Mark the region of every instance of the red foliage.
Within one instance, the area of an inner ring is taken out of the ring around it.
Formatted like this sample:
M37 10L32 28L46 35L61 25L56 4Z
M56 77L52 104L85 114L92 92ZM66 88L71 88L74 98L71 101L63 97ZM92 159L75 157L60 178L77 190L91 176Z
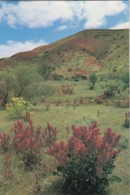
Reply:
M48 122L47 125L47 126L44 130L42 134L42 137L44 141L44 148L46 146L50 146L52 144L56 141L57 130L54 126L53 128Z
M17 121L14 125L13 130L14 132L13 143L19 155L23 162L24 162L25 166L33 168L32 167L33 165L38 163L41 159L41 151L43 151L43 147L46 147L51 145L56 139L57 130L48 123L47 122L47 127L43 130L41 126L38 126L36 130L35 130L32 119L31 120L30 113L26 113L24 120L29 124L27 125L22 121Z
M98 127L96 122L95 122L88 127L84 126L75 127L77 126L73 125L72 127L73 131L73 135L68 139L67 144L62 141L58 143L54 143L48 150L48 154L54 156L55 158L58 162L59 166L65 166L65 164L69 161L72 156L72 153L76 158L77 159L82 160L93 153L96 156L97 160L97 164L95 165L97 170L97 174L102 174L104 166L109 163L111 164L116 156L119 152L119 150L115 149L118 143L121 136L114 133L109 127L105 132L103 137L100 136L100 130Z
M14 126L14 135L13 142L17 150L17 151L22 152L28 150L29 150L35 153L39 152L43 145L43 142L41 134L41 127L39 126L36 131L34 131L34 127L33 127L32 123L30 123L32 121L27 121L29 122L29 125L27 126L24 125L23 121L17 121Z
M62 165L66 163L69 159L67 154L68 150L68 148L66 144L62 141L59 143L53 143L52 147L51 145L47 152L48 154L54 156L56 160L57 160L59 165Z
M10 143L10 135L9 135L5 133L1 134L3 133L0 133L0 147L3 151L7 151L9 147Z
M11 160L9 154L4 154L3 159L4 163L3 176L5 180L10 179L11 175L12 175L11 166Z

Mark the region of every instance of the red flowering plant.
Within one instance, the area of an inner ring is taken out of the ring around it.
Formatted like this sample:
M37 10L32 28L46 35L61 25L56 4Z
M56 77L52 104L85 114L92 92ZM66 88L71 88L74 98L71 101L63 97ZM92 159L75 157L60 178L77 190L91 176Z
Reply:
M56 135L57 132L55 128L52 127L48 122L47 127L47 128L43 130L41 126L38 126L36 130L35 130L32 119L30 118L30 114L28 113L26 113L24 119L28 124L26 125L23 121L19 121L19 119L15 124L13 128L14 134L13 143L15 147L17 153L24 164L26 169L28 169L32 170L34 165L39 164L40 164L42 156L43 149L44 145L46 148L48 143L50 144L54 142L52 141L55 141Z
M6 153L5 155L4 153L3 160L4 167L3 170L3 174L4 180L7 180L11 178L12 176L11 162L11 160L10 155Z
M56 140L57 130L54 126L53 128L48 122L47 125L47 126L42 133L42 137L44 141L44 147L46 147L51 146Z
M96 121L88 127L84 126L77 127L74 125L72 126L73 134L65 144L62 140L60 143L54 143L48 150L47 154L54 156L57 162L57 174L62 175L64 180L63 184L63 188L66 193L77 194L75 195L82 194L86 195L91 194L102 194L106 193L106 188L109 184L108 175L111 174L114 168L114 161L116 157L120 150L116 148L120 138L120 135L115 134L109 127L105 132L103 137L100 136L100 130L98 127Z
M5 133L0 133L0 149L5 152L9 149L11 138L10 140L10 135L9 135Z

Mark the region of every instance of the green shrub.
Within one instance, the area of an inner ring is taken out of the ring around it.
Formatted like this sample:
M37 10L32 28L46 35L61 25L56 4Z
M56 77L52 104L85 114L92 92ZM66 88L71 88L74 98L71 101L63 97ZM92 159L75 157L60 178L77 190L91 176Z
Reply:
M123 126L126 128L129 128L129 122L130 124L129 118L125 118Z
M44 97L49 96L53 96L56 92L56 88L50 84L44 83L43 82L39 84L39 86L37 90L38 95L41 96L46 96Z
M117 91L117 85L116 84L110 83L109 85L108 83L107 89L104 93L104 95L108 98L110 98L114 96L116 91Z
M90 74L89 80L92 85L93 89L95 85L97 81L97 79L98 79L96 74L92 74L91 76Z

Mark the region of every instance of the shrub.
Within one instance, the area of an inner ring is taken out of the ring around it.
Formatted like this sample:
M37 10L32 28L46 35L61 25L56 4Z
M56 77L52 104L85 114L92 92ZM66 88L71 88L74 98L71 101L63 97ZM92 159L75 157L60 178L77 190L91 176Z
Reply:
M128 108L129 106L129 102L128 97L127 99L123 99L115 100L114 103L116 107L123 108Z
M51 146L56 140L57 130L54 126L53 128L48 122L47 125L47 126L44 130L42 134L42 137L44 141L44 147L46 147Z
M28 124L30 125L26 127L23 122L24 121L17 121L14 126L14 135L15 133L13 140L14 145L17 153L20 159L23 163L26 169L28 169L32 170L33 166L39 163L40 163L41 157L41 150L43 146L43 142L41 134L41 129L39 128L35 131L34 132L33 127L31 123Z
M64 77L61 75L59 75L55 73L54 75L53 73L53 80L59 81L60 80L64 80Z
M120 78L124 83L126 87L126 89L129 85L129 72L127 71L128 72L123 72L120 77Z
M41 192L41 186L40 181L40 177L37 173L35 176L35 180L34 193L36 194L40 192Z
M38 95L40 96L44 96L44 97L48 96L52 96L56 93L56 89L53 85L42 82L39 84L39 86L37 90Z
M104 104L106 101L106 96L104 95L100 95L102 96L97 96L95 100L97 104Z
M51 110L50 109L51 104L47 103L49 104L46 104L45 109L47 111Z
M79 99L79 104L84 104L85 98L81 96Z
M30 99L30 97L32 97L36 95L36 89L37 83L41 81L42 79L42 78L38 72L37 68L36 67L35 68L32 64L27 66L25 65L19 66L16 68L15 69L15 77L16 81L14 89L15 95L19 97L25 97L26 99Z
M16 97L12 98L10 102L7 104L6 103L6 108L9 112L10 110L10 113L11 117L15 118L19 118L23 117L24 113L30 110L31 106L32 106L31 103L25 100L21 97L15 98Z
M70 104L70 102L67 98L65 105L66 103L66 107L69 108Z
M15 84L16 80L15 82L15 78L14 71L10 68L5 69L7 70L0 71L0 98L2 101L1 103L3 104L1 105L4 109L5 107L8 102L10 97L11 97L14 90Z
M64 86L61 86L61 90L63 94L68 94L72 95L74 93L74 89L72 87L66 86L62 85Z
M46 99L45 100L45 96L41 96L40 98L42 103L44 103Z
M107 89L108 90L104 91L104 95L108 98L110 98L114 96L116 91L117 91L117 85L112 83L107 86Z
M56 106L62 105L62 101L59 99L54 102Z
M4 154L3 159L4 168L3 169L3 174L4 180L7 180L11 178L12 174L11 163L11 159L9 155L10 154Z
M123 126L126 128L129 128L129 121L130 123L129 118L125 118Z
M94 88L95 84L97 81L97 75L96 74L92 74L91 76L90 74L89 80L92 85L93 88L92 89Z
M125 113L125 118L123 126L126 128L129 128L130 119L130 115L129 111Z
M57 130L50 125L48 122L47 127L47 128L43 130L41 126L38 126L36 130L34 128L33 122L30 117L30 113L26 113L24 120L28 123L27 126L25 125L23 121L17 121L14 125L13 131L14 131L13 143L15 147L17 153L19 157L22 161L26 169L28 169L32 170L35 165L40 164L42 156L43 148L43 147L47 147L47 146L52 144L56 139Z
M1 134L3 133L0 133L0 149L4 151L5 152L9 149L10 143L10 135L9 135L5 133Z
M103 137L100 137L100 130L98 127L96 121L88 127L84 126L77 127L72 125L73 134L68 140L66 144L62 141L59 143L55 143L48 149L48 154L54 156L57 162L57 174L62 175L64 180L63 184L63 188L66 193L77 194L75 195L82 194L100 194L100 195L106 192L106 188L109 184L108 175L111 174L114 168L114 160L119 152L119 151L116 147L120 138L120 135L116 135L109 127L105 132Z

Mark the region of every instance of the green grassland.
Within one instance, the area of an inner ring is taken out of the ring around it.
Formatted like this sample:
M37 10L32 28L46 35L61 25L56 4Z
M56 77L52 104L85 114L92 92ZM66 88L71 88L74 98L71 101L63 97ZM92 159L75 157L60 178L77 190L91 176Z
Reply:
M107 127L111 127L114 132L121 134L121 143L124 139L128 139L129 135L128 128L124 128L123 126L125 114L128 110L127 108L122 108L116 107L113 103L109 105L101 104L96 104L93 100L91 104L86 101L81 104L79 103L74 106L73 104L74 98L77 98L77 102L80 97L88 99L94 100L96 96L103 94L104 89L102 85L105 85L105 83L97 83L94 90L90 90L88 81L81 81L77 82L73 81L60 81L62 82L54 81L46 81L46 84L55 87L56 90L54 96L46 96L45 102L39 102L32 108L31 112L31 116L34 122L35 126L42 125L44 128L49 121L51 125L57 127L58 131L58 140L66 140L69 135L65 127L69 127L70 135L71 133L71 127L73 124L80 125L89 125L93 121L97 121L102 133L104 132ZM32 172L26 171L20 165L20 163L12 149L10 149L11 158L12 162L11 167L13 172L13 176L11 180L4 181L1 173L0 180L0 195L15 195L13 194L21 195L32 195L36 193L34 193L35 181L35 174L39 173L42 176L40 181L42 188L41 194L48 195L63 195L58 191L57 182L61 179L57 176L55 176L48 174L45 178L44 173L44 167L40 168L36 167ZM129 160L129 156L128 145L126 149L122 148L115 162L116 167L113 174L121 178L121 182L115 182L110 184L109 189L110 195L114 195L116 194L120 195L124 194L126 195L130 194L129 184L130 184ZM7 132L12 135L12 129L13 125L16 120L9 117L9 112L5 110L0 110L0 132ZM73 87L74 91L72 95L66 94L66 95L61 93L60 89L62 85L67 85ZM2 152L0 155L0 172L2 173L3 163ZM45 154L42 159L49 164L52 161ZM49 111L46 111L46 105L50 104ZM56 103L59 98L61 103L58 106ZM97 113L98 109L101 115L97 116ZM65 103L69 101L69 107L67 103ZM123 92L127 94L126 90Z
M128 29L123 30L85 30L76 34L46 46L42 46L28 52L22 52L6 59L0 59L0 132L6 132L13 135L12 127L16 120L10 117L10 112L2 108L9 102L12 97L22 97L26 100L30 101L33 105L31 112L31 116L36 127L39 125L46 127L47 122L58 129L58 140L66 140L72 132L70 127L74 124L78 126L83 125L87 126L93 121L97 121L103 135L106 128L111 127L113 131L121 135L120 145L121 150L115 162L115 168L113 174L119 177L122 181L111 183L108 189L111 195L130 195L130 173L129 169L130 163L130 156L128 148L129 133L128 129L123 126L125 118L125 113L128 112L128 84L129 80L128 69ZM49 174L45 177L44 170L44 165L38 166L32 171L25 171L20 161L11 147L9 151L11 158L12 179L4 181L3 176L3 153L0 151L0 195L35 195L34 189L35 187L35 174L40 174L41 177L40 182L42 189L41 194L48 195L63 195L60 191L58 183L62 180L60 177ZM93 73L97 76L97 81L93 89L90 77ZM44 154L42 160L48 164L52 162L51 158ZM97 97L102 100L99 104ZM106 99L102 101L105 93ZM4 103L2 106L2 100ZM66 92L66 87L68 91ZM100 114L98 115L98 110Z

